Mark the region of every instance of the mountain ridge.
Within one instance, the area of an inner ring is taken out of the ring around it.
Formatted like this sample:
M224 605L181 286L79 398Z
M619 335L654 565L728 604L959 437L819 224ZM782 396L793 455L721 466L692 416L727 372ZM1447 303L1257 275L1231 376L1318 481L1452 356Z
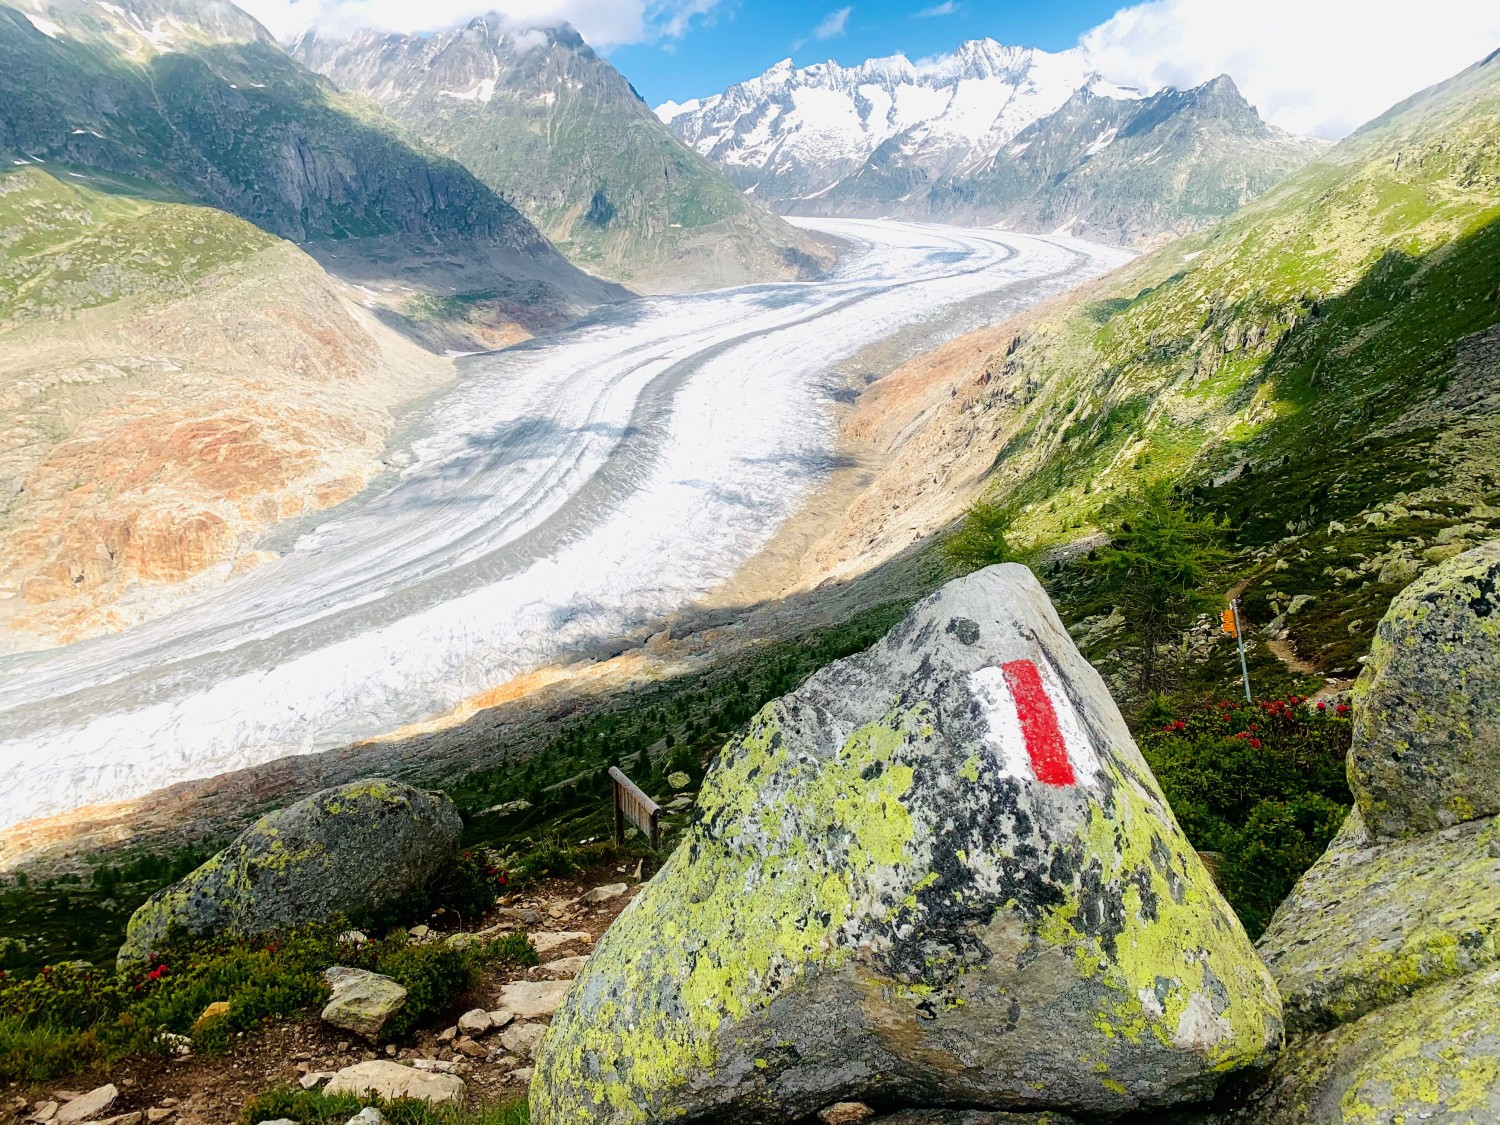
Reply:
M830 62L796 70L786 62L715 97L659 107L658 112L685 141L721 165L731 179L784 214L896 217L1006 225L1025 230L1072 233L1141 247L1212 224L1324 150L1325 143L1294 136L1264 122L1226 74L1185 92L1168 87L1151 94L1107 82L1080 49L1054 54L977 39L935 62L918 65L899 55L846 68Z
M364 96L470 170L534 221L573 261L597 274L653 291L810 276L832 259L822 245L739 194L710 163L684 146L663 126L630 84L570 27L522 28L492 13L430 35L402 35L372 30L336 35L307 32L291 45L292 54L311 68Z

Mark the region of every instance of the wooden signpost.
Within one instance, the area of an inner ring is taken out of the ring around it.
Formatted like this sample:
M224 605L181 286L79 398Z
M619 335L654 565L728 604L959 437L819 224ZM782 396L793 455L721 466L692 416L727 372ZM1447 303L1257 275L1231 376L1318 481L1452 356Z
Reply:
M608 772L614 783L615 843L622 846L625 836L625 826L627 820L647 837L650 846L654 851L659 847L660 834L658 820L661 808L616 767L610 767Z

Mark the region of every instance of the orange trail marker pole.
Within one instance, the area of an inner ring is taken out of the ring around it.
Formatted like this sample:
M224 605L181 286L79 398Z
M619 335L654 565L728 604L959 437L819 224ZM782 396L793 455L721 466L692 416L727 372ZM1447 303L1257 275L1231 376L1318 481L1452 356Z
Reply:
M1224 621L1226 629L1236 638L1239 652L1245 695L1247 703L1253 702L1246 652L1243 637L1243 631L1239 614L1239 599L1234 599L1225 615Z

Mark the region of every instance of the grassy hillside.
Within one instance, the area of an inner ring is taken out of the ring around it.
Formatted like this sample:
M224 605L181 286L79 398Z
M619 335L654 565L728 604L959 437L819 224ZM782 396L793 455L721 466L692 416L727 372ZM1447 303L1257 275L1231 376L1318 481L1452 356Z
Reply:
M1296 653L1323 673L1350 675L1389 599L1421 569L1500 528L1500 209L1500 58L1494 58L1399 107L1212 231L1177 242L1096 286L1086 299L1026 325L958 408L992 416L997 431L989 495L1017 510L1013 537L1032 550L1059 548L1094 533L1109 501L1153 481L1171 481L1197 512L1227 519L1237 559L1225 581L1243 580L1251 619L1264 627L1306 596L1284 623ZM1091 604L1088 581L1059 572L1059 590L1082 612L1108 613L1109 605Z
M95 5L82 0L56 0L34 9L0 4L0 159L10 166L41 162L154 182L180 198L219 208L310 249L329 269L380 294L397 316L409 313L400 304L414 290L446 295L492 287L496 276L537 281L546 286L548 298L533 310L509 309L529 332L549 326L559 314L619 295L568 266L528 220L455 161L429 150L363 99L345 93L292 60L256 21L222 0L129 0L123 5ZM408 315L407 327L424 334Z

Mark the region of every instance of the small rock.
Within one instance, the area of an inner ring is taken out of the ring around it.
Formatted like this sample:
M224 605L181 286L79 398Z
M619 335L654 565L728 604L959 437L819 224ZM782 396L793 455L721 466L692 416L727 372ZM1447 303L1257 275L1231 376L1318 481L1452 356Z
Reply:
M541 923L541 916L534 910L528 908L502 907L497 909L495 913L498 918L525 926L534 926Z
M858 1125L874 1116L874 1111L867 1105L861 1102L839 1102L824 1108L817 1115L822 1125Z
M430 928L424 924L420 924L411 927L406 931L409 936L415 940L420 942L426 939L430 936L431 932Z
M371 1106L366 1106L348 1120L344 1125L384 1125L386 1120L378 1108Z
M216 1001L206 1006L193 1024L193 1031L197 1031L210 1021L228 1016L230 1009L229 1003L225 1001Z
M55 1101L47 1101L38 1104L28 1120L42 1125L53 1120L59 1110L59 1103Z
M507 1080L519 1083L530 1083L534 1072L534 1067L522 1067L511 1071L507 1076Z
M358 1063L339 1071L329 1083L324 1092L331 1095L346 1093L361 1096L373 1095L389 1101L401 1098L412 1098L427 1101L435 1105L449 1104L460 1107L466 1102L467 1088L462 1080L450 1074L431 1073L390 1061L377 1060Z
M666 779L669 786L675 790L679 790L687 788L691 783L691 779L690 775L682 771L675 771L667 775Z
M334 1027L355 1032L372 1042L376 1041L386 1024L403 1009L407 998L406 990L391 978L364 970L339 966L328 969L324 975L332 987L332 994L322 1013L323 1020Z
M515 1018L514 1013L503 1009L498 1009L488 1013L491 1029L496 1030L503 1028L512 1022Z
M89 1121L100 1118L114 1104L120 1093L114 1084L107 1084L68 1100L58 1109L52 1119L58 1125L67 1125L71 1123Z
M462 1037L454 1043L454 1049L460 1053L470 1058L487 1058L490 1050L483 1045L468 1037Z
M570 944L591 942L591 935L581 931L557 931L536 933L528 935L533 948L539 956L544 956L557 949Z
M554 1013L566 994L572 981L558 981L531 982L525 981L512 983L503 987L499 999L500 1006L512 1013L517 1019L524 1020L548 1017Z
M537 1047L546 1032L546 1026L538 1023L524 1023L514 1025L506 1030L501 1037L501 1044L506 1051L529 1060L533 1058Z
M447 937L444 942L447 947L461 951L473 948L483 943L484 939L479 934L468 932L457 932Z
M334 1076L333 1072L325 1071L314 1071L303 1075L299 1079L300 1086L305 1090L310 1090L331 1080Z
M439 1033L436 1040L440 1043L450 1043L459 1035L459 1028L455 1026L450 1026Z
M616 883L596 887L582 895L579 901L587 905L598 905L615 899L625 894L628 889L627 883Z
M397 1048L395 1044L387 1044L385 1048L385 1054L389 1057L394 1058L397 1053Z
M151 1125L155 1125L173 1115L176 1111L175 1107L153 1107L146 1110L146 1120Z
M299 1125L299 1123L290 1119L282 1118L277 1119L267 1119L258 1123L258 1125Z
M97 1125L140 1125L143 1115L140 1111L133 1111L104 1119Z
M470 1036L478 1036L487 1033L493 1025L488 1012L483 1009L475 1009L464 1013L459 1018L457 1028L463 1033Z
M583 970L589 959L588 954L562 958L546 963L540 967L540 971L543 975L555 980L570 980L574 978Z

